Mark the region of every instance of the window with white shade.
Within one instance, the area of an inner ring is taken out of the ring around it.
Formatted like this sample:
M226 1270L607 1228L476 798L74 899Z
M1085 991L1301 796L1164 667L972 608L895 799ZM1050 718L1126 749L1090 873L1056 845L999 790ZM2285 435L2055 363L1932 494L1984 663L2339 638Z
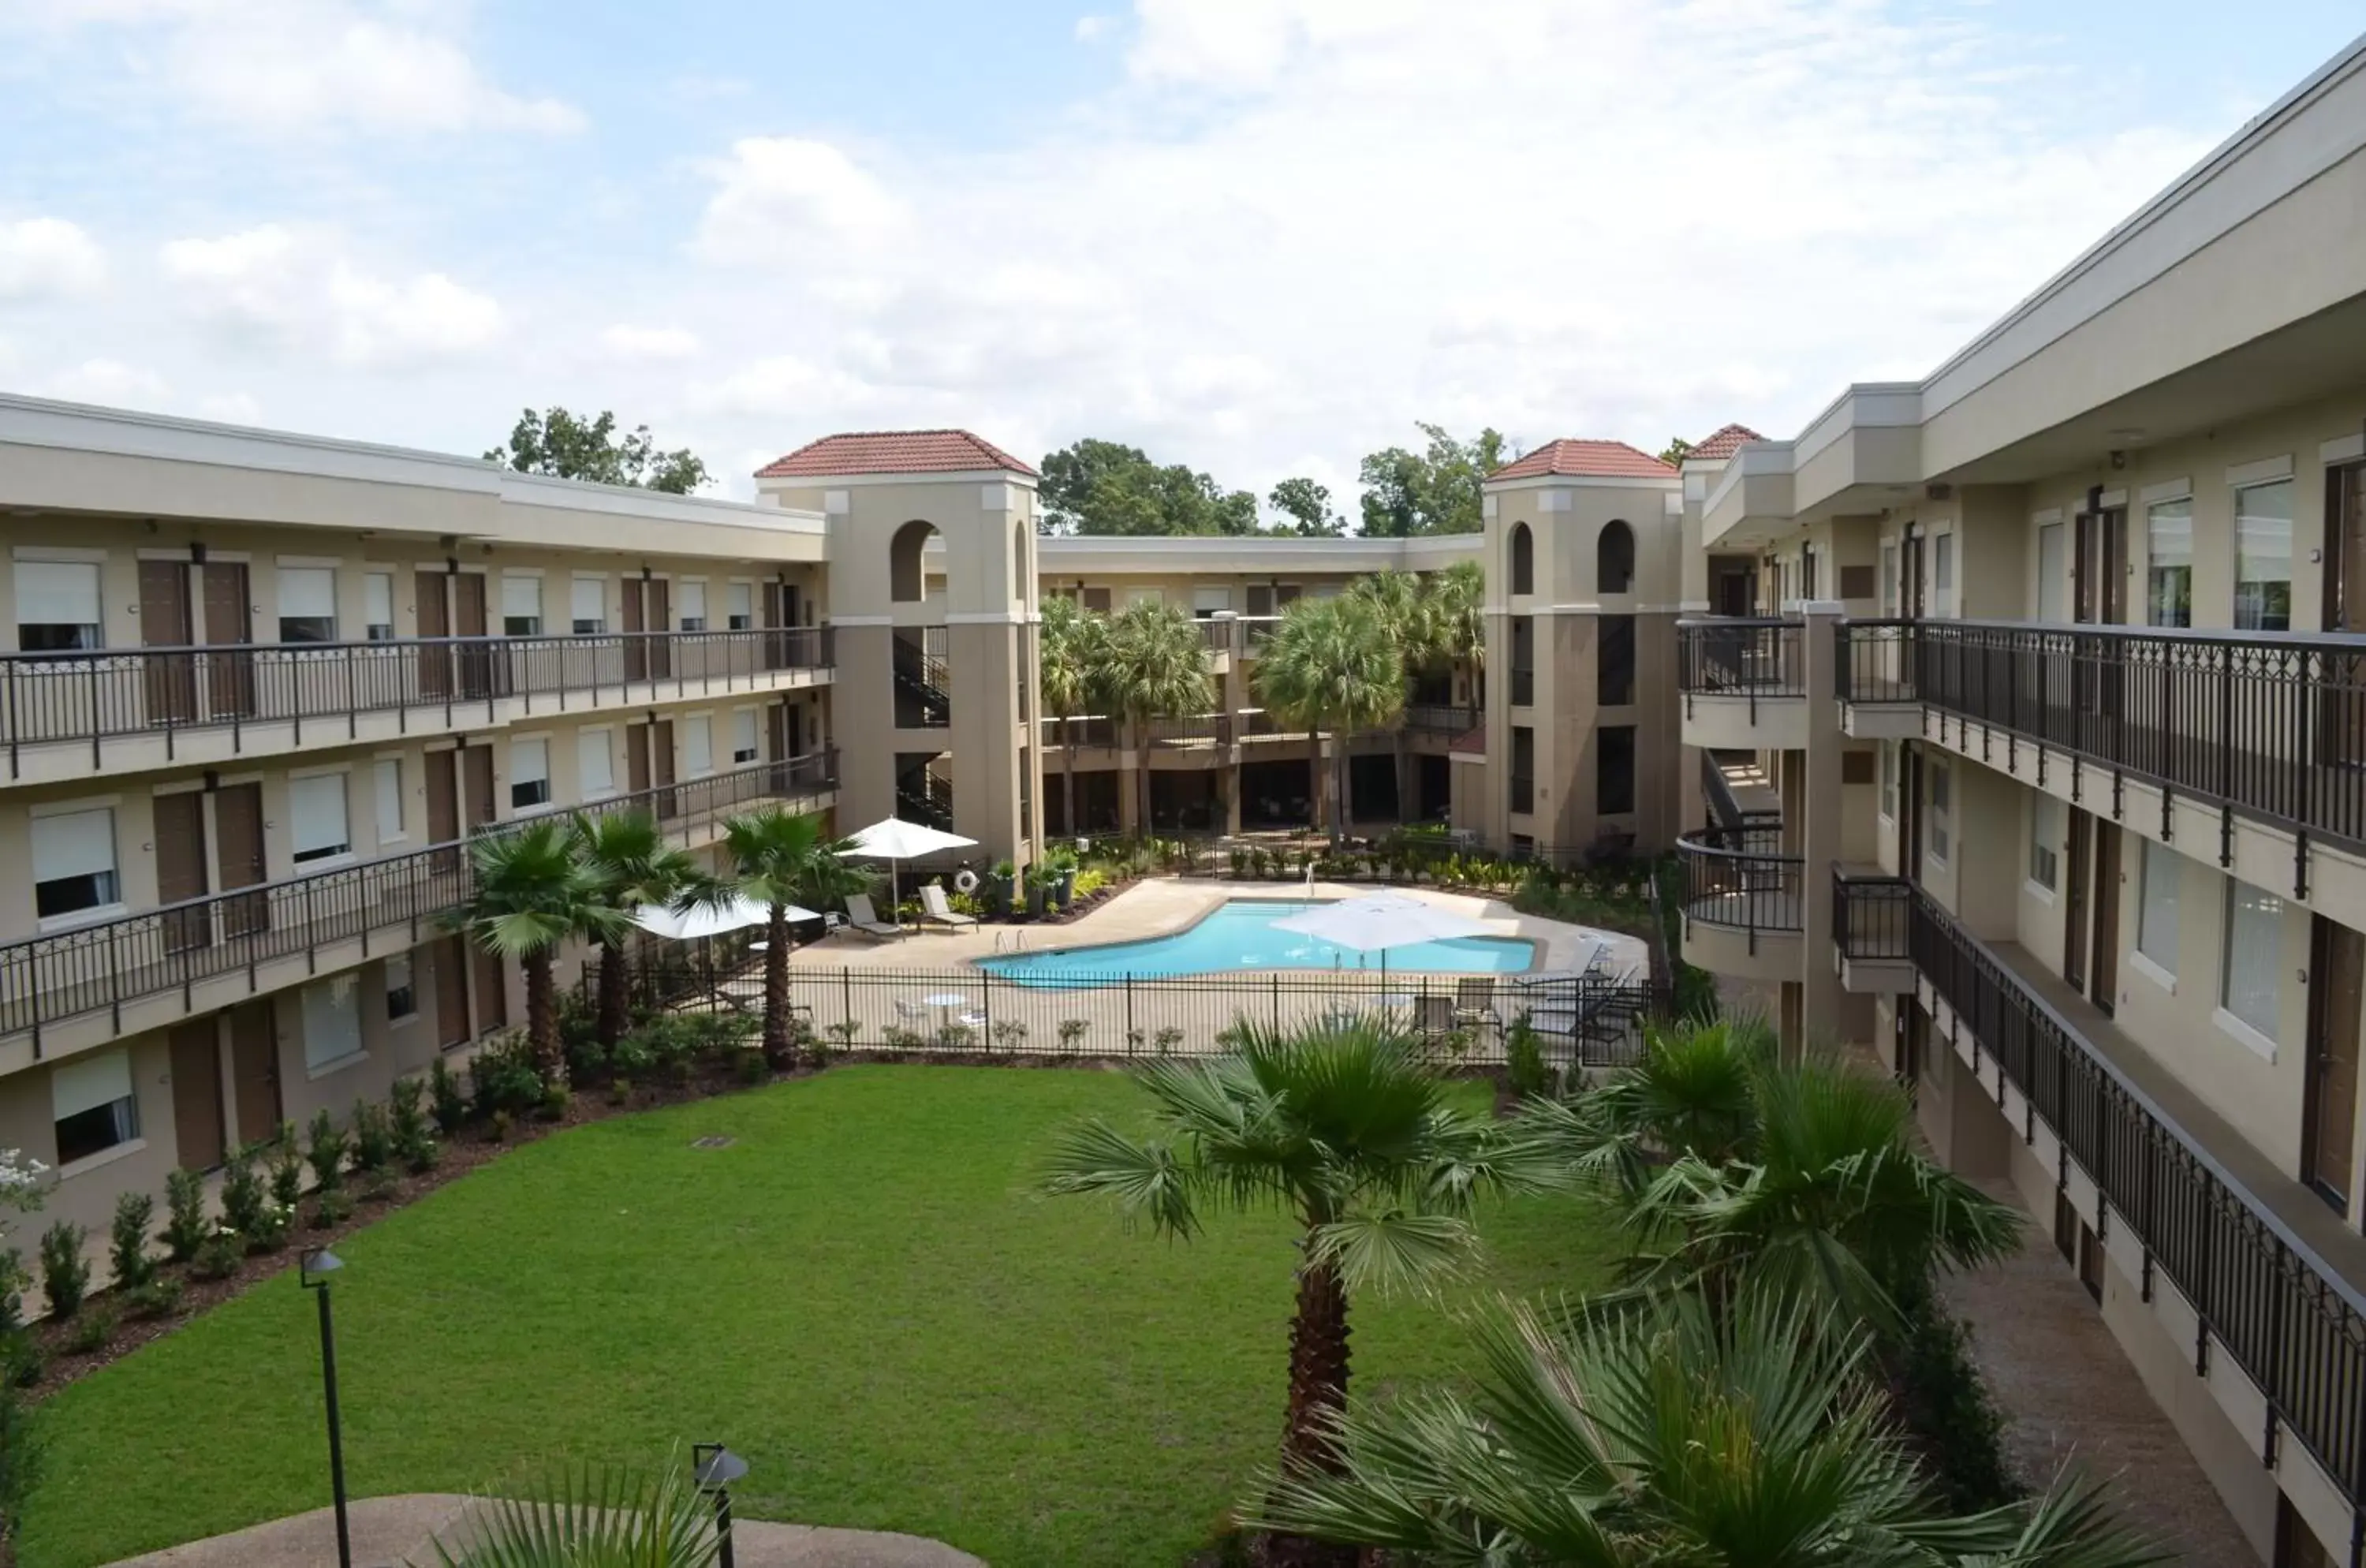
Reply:
M1885 542L1880 546L1879 558L1878 610L1881 616L1889 617L1898 615L1898 554L1896 543Z
M16 615L19 649L29 652L94 649L103 646L99 566L96 562L17 560L13 563Z
M1944 863L1948 859L1951 835L1951 773L1945 764L1933 763L1929 770L1928 802L1927 851L1932 859Z
M2037 618L2042 622L2057 623L2066 619L2067 580L2064 525L2057 523L2041 525L2037 532L2038 549Z
M2234 625L2236 629L2284 631L2291 626L2294 485L2291 479L2236 491L2236 561Z
M1877 745L1881 813L1894 821L1898 815L1898 746L1886 742Z
M372 769L378 842L383 844L401 840L405 835L401 762L400 759L378 759Z
M1206 619L1219 612L1228 612L1232 607L1230 588L1223 586L1196 587L1193 591L1193 612L1196 618Z
M587 801L614 793L614 780L611 731L605 728L592 728L580 731L578 736L580 795Z
M2226 939L2221 1002L2227 1012L2270 1042L2277 1040L2280 987L2285 969L2282 950L2286 900L2229 876L2226 890Z
M2057 888L2059 857L2066 829L2066 809L2062 802L2048 794L2037 793L2032 798L2030 851L2028 874L2030 881L2050 892Z
M732 754L735 764L751 763L757 761L759 753L758 717L756 710L744 708L734 712L732 716Z
M418 1012L413 959L408 953L389 957L386 965L386 995L387 1015L389 1021L402 1021L414 1017Z
M727 584L727 628L734 630L751 629L754 626L753 599L753 584L743 581L735 581Z
M41 816L34 819L30 835L37 917L47 919L112 908L120 903L113 809L104 807Z
M359 997L358 972L349 972L301 988L300 1007L304 1034L304 1052L307 1069L314 1072L360 1057L363 1052Z
M51 1080L57 1163L62 1167L137 1140L141 1133L129 1049L118 1047L68 1060L52 1070Z
M2151 838L2145 839L2141 867L2141 888L2136 950L2158 970L2174 976L2178 964L2180 884L2183 871L2176 851Z
M371 571L364 575L365 637L373 642L391 640L394 635L393 577L389 572Z
M1955 583L1955 549L1954 536L1950 533L1936 536L1932 541L1933 558L1933 589L1936 606L1942 614L1953 613Z
M1160 589L1154 587L1135 587L1125 590L1125 604L1127 607L1144 604L1158 604L1163 603L1163 594Z
M698 580L686 580L680 583L681 594L678 619L678 628L684 632L702 632L707 628L706 583Z
M511 802L513 812L530 810L547 805L552 798L548 770L548 751L546 740L539 739L517 739L511 744Z
M346 777L341 773L290 778L288 784L290 832L294 861L299 864L349 854L351 846L347 817Z
M683 719L682 728L684 771L693 777L713 772L713 755L710 717L704 714Z
M542 630L542 581L538 576L505 575L502 580L501 596L504 635L513 637L539 636Z
M2151 504L2146 513L2147 565L2146 570L2147 625L2167 627L2186 627L2191 626L2191 590L2193 556L2192 503L2190 497Z
M336 641L335 574L332 569L316 567L281 567L277 574L278 611L278 640L283 643L318 643Z
M606 631L604 577L576 577L571 584L570 627L575 635L595 635Z

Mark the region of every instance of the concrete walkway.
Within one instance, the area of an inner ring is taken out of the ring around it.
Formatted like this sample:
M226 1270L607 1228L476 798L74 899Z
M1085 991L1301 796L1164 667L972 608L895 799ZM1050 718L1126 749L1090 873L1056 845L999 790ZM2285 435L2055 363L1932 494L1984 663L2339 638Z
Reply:
M737 1568L986 1568L981 1560L934 1541L912 1536L741 1520L735 1525L733 1540ZM451 1543L463 1540L473 1499L459 1495L419 1494L358 1500L349 1506L350 1530L355 1568L433 1568L436 1540ZM326 1508L123 1561L112 1568L315 1568L336 1562L332 1512Z

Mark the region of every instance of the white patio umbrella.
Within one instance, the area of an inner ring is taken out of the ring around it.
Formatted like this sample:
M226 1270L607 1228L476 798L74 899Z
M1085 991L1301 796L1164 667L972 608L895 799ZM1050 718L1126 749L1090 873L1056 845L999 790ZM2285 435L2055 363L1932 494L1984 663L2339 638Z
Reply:
M1271 922L1274 929L1313 937L1361 953L1379 952L1384 975L1387 949L1429 941L1489 934L1490 928L1483 922L1401 893L1380 893L1325 904Z
M655 935L674 940L695 940L769 922L770 909L764 903L741 896L719 907L697 907L686 911L677 911L661 905L643 905L633 913L632 923ZM786 918L792 922L818 919L812 911L792 905L784 907Z
M952 850L976 846L977 840L891 817L852 834L849 852L858 857L887 860L891 866L891 910L900 905L900 875L897 863Z

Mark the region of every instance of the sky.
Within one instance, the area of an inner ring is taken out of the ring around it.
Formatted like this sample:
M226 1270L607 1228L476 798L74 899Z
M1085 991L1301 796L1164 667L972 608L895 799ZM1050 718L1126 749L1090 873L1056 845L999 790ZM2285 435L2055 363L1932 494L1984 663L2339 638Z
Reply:
M2357 35L2356 0L935 0L850 6L838 0L0 0L0 389L468 454L500 443L523 406L607 409L706 457L722 495L749 495L753 468L833 430L961 425L1031 459L1086 435L1126 441L1244 488L1311 474L1349 512L1361 454L1421 439L1414 422L1503 429L1522 448L1561 435L1622 438L1650 449L1737 421L1788 436L1851 381L1921 376Z

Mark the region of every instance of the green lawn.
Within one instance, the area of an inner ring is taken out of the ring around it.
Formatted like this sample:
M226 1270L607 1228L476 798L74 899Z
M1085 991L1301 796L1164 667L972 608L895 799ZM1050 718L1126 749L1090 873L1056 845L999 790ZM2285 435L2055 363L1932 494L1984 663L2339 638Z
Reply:
M357 1495L468 1488L573 1459L651 1463L677 1441L727 1439L753 1467L738 1497L750 1517L909 1531L951 1541L1004 1568L1076 1564L1166 1568L1205 1542L1279 1437L1291 1249L1279 1217L1224 1218L1186 1246L1130 1233L1099 1203L1033 1195L1029 1174L1053 1129L1085 1112L1132 1113L1138 1093L1120 1076L1085 1071L850 1066L809 1080L585 1127L520 1150L353 1237L336 1289L348 1472ZM314 1317L291 1272L64 1392L45 1411L52 1451L21 1540L26 1568L78 1568L325 1504L327 1490ZM1583 1286L1598 1276L1606 1245L1574 1201L1534 1200L1492 1209L1483 1218L1490 1271L1459 1294ZM1462 1337L1434 1307L1407 1301L1359 1305L1355 1340L1360 1386L1455 1371L1467 1356ZM707 1133L738 1140L719 1152L688 1146Z

